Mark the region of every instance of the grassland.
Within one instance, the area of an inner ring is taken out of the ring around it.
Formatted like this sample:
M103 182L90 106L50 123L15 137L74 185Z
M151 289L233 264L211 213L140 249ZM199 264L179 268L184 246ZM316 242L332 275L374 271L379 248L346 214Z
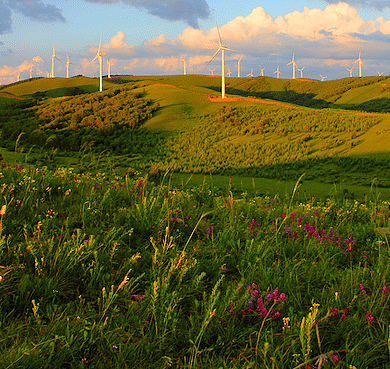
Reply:
M227 78L229 99L220 103L216 96L220 79L203 76L119 77L105 81L105 92L97 93L97 80L80 77L69 79L35 79L0 88L0 123L3 163L0 175L0 351L4 368L169 368L357 368L387 368L390 364L390 299L388 294L390 207L389 150L388 77L353 78L326 82L261 78Z
M123 164L122 175L129 168L142 171L155 170L163 172L167 170L190 174L204 174L211 170L214 174L296 181L304 172L306 180L351 186L369 186L375 178L378 186L386 189L389 185L387 160L390 123L387 112L387 77L350 78L336 81L281 80L267 77L249 78L227 78L227 91L234 94L222 103L210 98L218 94L220 79L216 77L186 75L188 76L120 77L105 81L106 91L101 94L90 91L97 88L97 80L81 77L49 80L45 79L31 80L2 88L3 120L1 124L3 145L13 152L17 140L19 149L30 153L28 160L54 166L57 158L61 164L61 157L77 157L88 148L95 155L111 155ZM124 117L123 104L119 106L115 91L120 91L129 100L128 106L133 106L132 101L153 106L146 117L141 110L133 116L129 114L129 127L125 130L109 123ZM71 106L83 109L84 122ZM98 101L111 107L109 116ZM46 152L53 151L50 160L43 160ZM72 163L77 170L77 161ZM12 96L25 99L16 100Z

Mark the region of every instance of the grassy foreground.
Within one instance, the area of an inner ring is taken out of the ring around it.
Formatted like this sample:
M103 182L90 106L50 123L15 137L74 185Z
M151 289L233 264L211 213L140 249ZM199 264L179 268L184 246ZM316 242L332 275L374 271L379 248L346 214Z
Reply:
M387 288L389 261L390 203L373 197L362 203L352 200L328 199L320 203L312 199L304 203L296 200L294 191L287 197L234 197L227 182L224 193L215 193L208 183L190 188L173 188L167 178L156 184L153 180L136 172L120 177L97 174L76 174L70 169L49 170L44 168L11 165L3 167L0 174L1 207L0 214L0 346L3 368L125 368L383 368L389 365L389 347L390 303Z

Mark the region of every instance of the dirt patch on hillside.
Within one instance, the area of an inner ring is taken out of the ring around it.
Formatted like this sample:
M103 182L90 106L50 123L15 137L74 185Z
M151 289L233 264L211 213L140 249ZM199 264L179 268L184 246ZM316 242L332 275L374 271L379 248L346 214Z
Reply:
M24 98L17 96L15 96L11 94L3 92L0 92L0 96L11 98L14 98L19 100L23 100Z
M221 96L211 95L206 95L211 102L231 102L246 101L274 105L291 108L300 109L308 109L306 108L292 105L276 101L272 101L253 98L245 97L225 97L223 100Z
M204 93L200 93L206 96L210 102L234 102L245 101L273 105L295 109L312 110L312 108L304 107L281 102L272 100L266 100L248 97L235 96L233 97L225 97L224 99L219 95L212 95ZM349 114L369 116L374 116L389 117L389 114L377 113L372 113L353 111L346 111L334 110L330 109L329 112L335 112L345 114ZM166 84L157 83L154 85L169 87L181 90L190 91L184 88L172 85ZM304 80L315 82L319 81L307 79L299 79Z

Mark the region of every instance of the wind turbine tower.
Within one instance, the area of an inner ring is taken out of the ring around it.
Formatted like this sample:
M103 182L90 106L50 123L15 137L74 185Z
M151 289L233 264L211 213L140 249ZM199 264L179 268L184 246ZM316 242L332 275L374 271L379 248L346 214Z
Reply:
M350 77L354 76L353 75L352 72L354 67L353 65L351 69L347 69L349 68L346 69L350 72Z
M55 44L53 44L53 54L51 58L52 62L51 74L51 78L54 78L55 77L54 72L54 59L56 59L60 61L56 56L55 53Z
M291 64L292 64L293 68L293 77L291 78L295 79L296 78L295 75L295 69L297 66L295 62L295 53L293 53L292 61L291 62L287 64L287 66Z
M109 80L111 77L111 61L109 58L107 61L108 75Z
M32 75L33 69L32 66L29 72L30 72L30 79L32 79Z
M301 72L301 74L300 78L303 78L303 71L305 68L305 66L300 69L297 68L297 70Z
M99 91L102 92L103 90L103 56L107 54L105 53L101 53L101 49L102 33L101 36L98 50L96 55L92 62L97 58L98 58L99 62Z
M68 53L66 53L67 57L66 70L66 78L69 78L69 64L74 64L70 62L69 59Z
M261 64L259 67L260 67L260 75L263 76L264 76L264 72L265 68L261 68Z
M210 63L220 51L222 56L221 59L222 59L221 64L222 73L221 90L222 99L226 98L225 97L225 50L234 51L236 51L231 49L230 49L225 46L222 45L222 42L218 26L217 24L217 28L219 40L219 47L218 49L209 62L206 66L207 67Z
M237 77L240 77L240 67L241 61L244 55L241 55L241 56L238 61L238 73Z
M361 59L361 50L359 53L359 57L354 63L358 62L359 68L359 77L362 77L362 66L364 65Z
M281 73L279 69L279 66L278 66L276 71L274 73L278 74L277 75L277 78L279 78Z
M186 75L186 69L187 65L186 60L186 55L182 58L184 59L179 60L183 62L183 75Z

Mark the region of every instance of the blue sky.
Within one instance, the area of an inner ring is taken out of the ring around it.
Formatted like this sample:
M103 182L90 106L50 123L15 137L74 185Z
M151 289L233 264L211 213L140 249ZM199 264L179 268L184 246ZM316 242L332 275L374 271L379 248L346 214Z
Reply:
M107 58L111 59L111 74L155 75L178 74L183 73L183 64L180 60L186 57L188 73L210 74L209 69L215 69L216 76L221 74L220 59L215 58L206 69L205 66L218 47L218 37L216 26L218 21L223 44L239 52L226 52L226 69L237 76L237 59L243 54L241 65L241 77L252 72L256 77L264 67L264 75L274 76L278 65L281 72L281 78L292 78L292 67L288 65L294 52L298 68L305 67L302 77L320 79L320 74L330 79L348 77L350 68L355 77L358 73L357 63L353 64L361 50L363 63L363 75L390 74L390 2L386 0L319 1L311 0L302 1L212 0L0 0L0 82L4 84L14 82L19 74L21 79L29 78L31 68L33 76L45 76L51 69L51 56L54 43L59 61L55 61L55 76L65 77L66 55L67 51L72 64L68 66L70 75L82 74L88 76L98 75L98 62L90 62L96 54L100 36L103 31L102 50L107 53L104 59L104 73L107 74Z

